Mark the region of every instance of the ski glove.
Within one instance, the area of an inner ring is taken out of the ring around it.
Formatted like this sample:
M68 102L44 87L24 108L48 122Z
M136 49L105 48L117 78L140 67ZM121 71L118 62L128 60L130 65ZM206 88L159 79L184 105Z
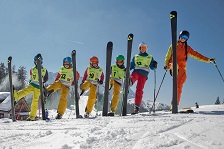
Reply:
M211 62L215 64L216 62L214 58L211 58L210 61Z
M155 61L152 62L152 66L155 70L157 67L157 62Z
M103 83L103 81L99 80L98 79L98 84L102 85Z
M164 66L165 71L166 70L169 70L168 66Z

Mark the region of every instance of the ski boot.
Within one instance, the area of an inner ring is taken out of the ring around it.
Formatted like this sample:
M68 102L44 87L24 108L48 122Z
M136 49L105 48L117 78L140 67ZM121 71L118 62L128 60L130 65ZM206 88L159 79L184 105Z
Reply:
M133 84L132 80L130 78L129 80L129 86L130 88Z
M81 92L79 96L82 96L84 94L85 90L81 90Z
M86 112L84 115L84 118L89 118L90 114Z
M140 113L139 112L139 108L140 110L139 106L136 106L135 104L135 108L133 113L130 114L133 115Z
M35 117L31 116L30 116L25 120L28 121L35 121L36 120Z
M116 113L112 111L108 113L107 116L114 116L115 114Z
M62 119L62 118L63 114L62 116L60 113L58 113L55 118L56 119Z
M112 89L113 85L114 84L110 84L109 87L109 91Z

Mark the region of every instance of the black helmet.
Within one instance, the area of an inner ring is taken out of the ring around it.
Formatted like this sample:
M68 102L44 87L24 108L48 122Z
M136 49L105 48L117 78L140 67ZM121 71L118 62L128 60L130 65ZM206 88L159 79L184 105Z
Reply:
M185 37L186 41L189 39L190 33L188 31L184 30L180 32L179 38L182 36L187 36L187 40Z

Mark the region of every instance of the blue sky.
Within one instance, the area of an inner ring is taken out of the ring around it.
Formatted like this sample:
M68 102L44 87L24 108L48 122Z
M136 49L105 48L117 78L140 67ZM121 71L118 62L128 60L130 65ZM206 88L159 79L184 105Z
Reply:
M7 64L7 60L8 56L13 56L13 65L20 66L24 66L29 70L33 65L33 58L37 53L41 53L44 59L44 66L51 72L57 72L62 64L63 57L70 56L72 49L77 50L77 68L82 76L89 63L89 58L94 55L99 57L101 67L105 70L105 66L106 45L108 41L112 41L114 45L112 63L118 54L123 54L126 58L127 40L127 36L130 32L134 34L132 57L139 52L137 48L138 44L143 41L147 43L149 48L148 53L153 55L154 59L158 62L158 68L156 73L157 81L157 90L164 74L164 58L168 48L171 43L171 34L169 13L174 10L178 12L178 28L178 35L181 30L188 30L190 33L190 38L188 44L195 50L208 57L212 57L216 58L218 67L223 75L224 73L224 51L223 47L224 23L223 17L224 11L224 0L218 0L214 1L208 0L198 0L194 1L174 0L170 1L146 0L137 1L133 0L115 0L111 1L101 0L68 0L64 1L60 0L40 0L36 1L24 0L0 0L0 62ZM180 107L193 106L196 101L200 104L213 104L218 95L222 101L224 98L224 84L213 64L202 63L189 57L187 67L187 80L184 86ZM167 74L159 94L158 102L170 104L172 96L172 78ZM153 100L153 95L154 73L152 71L145 86L144 100L148 99ZM135 85L131 88L135 89Z

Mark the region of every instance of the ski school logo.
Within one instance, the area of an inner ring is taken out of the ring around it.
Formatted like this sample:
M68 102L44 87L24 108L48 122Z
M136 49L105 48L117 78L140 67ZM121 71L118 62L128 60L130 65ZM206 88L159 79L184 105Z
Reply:
M176 16L174 14L170 14L170 19L172 19Z
M132 37L130 36L128 36L128 40L132 40Z

